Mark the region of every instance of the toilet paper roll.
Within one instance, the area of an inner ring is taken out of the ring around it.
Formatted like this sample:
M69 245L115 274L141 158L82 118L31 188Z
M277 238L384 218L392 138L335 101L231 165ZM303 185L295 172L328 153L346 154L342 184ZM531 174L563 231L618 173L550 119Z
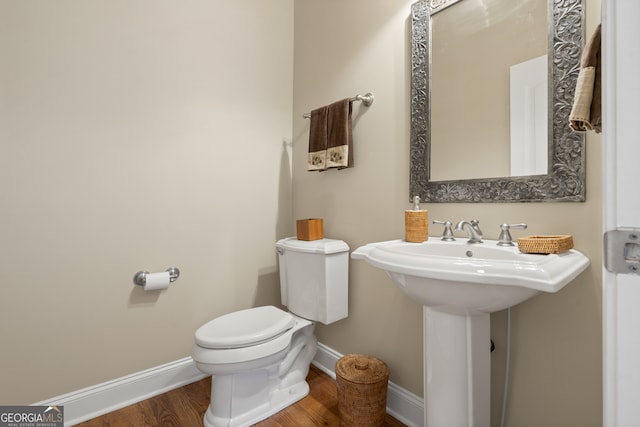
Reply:
M170 282L170 272L159 272L157 273L147 273L146 276L145 284L142 288L146 291L151 290L155 290L168 289Z

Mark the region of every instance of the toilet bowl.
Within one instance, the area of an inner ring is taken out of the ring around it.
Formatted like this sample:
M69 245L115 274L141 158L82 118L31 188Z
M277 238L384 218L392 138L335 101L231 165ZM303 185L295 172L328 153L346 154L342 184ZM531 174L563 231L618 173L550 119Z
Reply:
M198 369L213 376L212 387L212 401L205 415L205 427L227 426L231 427L251 425L273 414L308 395L309 387L305 380L309 367L317 348L313 322L298 317L272 306L265 306L236 312L217 318L199 328L196 333L196 341L192 353ZM243 329L237 336L237 341L233 339L232 331Z
M273 306L256 307L226 314L203 325L196 332L192 355L198 369L212 376L211 402L204 416L204 427L238 427L249 426L272 415L306 396L310 392L306 379L310 364L317 350L317 341L314 334L315 320L328 324L347 317L348 246L344 242L330 239L308 242L291 238L280 240L277 244L279 259L282 304L287 305L289 313Z

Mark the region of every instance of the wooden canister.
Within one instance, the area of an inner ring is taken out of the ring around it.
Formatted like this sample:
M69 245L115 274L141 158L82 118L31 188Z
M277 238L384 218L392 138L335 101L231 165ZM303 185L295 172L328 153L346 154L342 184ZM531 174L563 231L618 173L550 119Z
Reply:
M308 219L296 220L297 235L297 239L306 241L321 240L324 238L323 222L323 218L312 218Z
M428 210L405 210L405 240L408 242L413 242L420 243L428 240Z

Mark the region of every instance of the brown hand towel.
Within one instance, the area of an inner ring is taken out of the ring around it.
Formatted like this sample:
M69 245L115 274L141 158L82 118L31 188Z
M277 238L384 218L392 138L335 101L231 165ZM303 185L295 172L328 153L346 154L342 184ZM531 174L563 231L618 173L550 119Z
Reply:
M334 167L341 169L347 168L353 166L353 149L352 126L352 102L347 98L329 105L328 107L327 128L328 138L326 162L327 169Z
M307 169L310 171L321 171L326 169L326 159L328 139L327 128L328 107L324 106L312 111L311 110L309 137L308 158L308 162Z
M591 129L600 134L602 125L601 118L601 25L598 25L592 36L584 49L581 60L581 67L577 81L573 107L569 117L571 129L577 132L584 132Z

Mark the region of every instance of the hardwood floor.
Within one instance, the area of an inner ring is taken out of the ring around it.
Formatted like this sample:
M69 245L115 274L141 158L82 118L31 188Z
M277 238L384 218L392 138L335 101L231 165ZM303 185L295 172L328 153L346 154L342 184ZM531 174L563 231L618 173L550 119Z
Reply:
M209 403L211 379L207 378L200 381L104 415L76 425L81 427L203 427L203 417ZM284 409L271 417L256 424L255 427L304 427L319 426L336 427L341 426L338 407L337 388L335 381L312 365L307 380L310 386L310 394L295 404ZM384 427L401 427L405 425L387 414Z

